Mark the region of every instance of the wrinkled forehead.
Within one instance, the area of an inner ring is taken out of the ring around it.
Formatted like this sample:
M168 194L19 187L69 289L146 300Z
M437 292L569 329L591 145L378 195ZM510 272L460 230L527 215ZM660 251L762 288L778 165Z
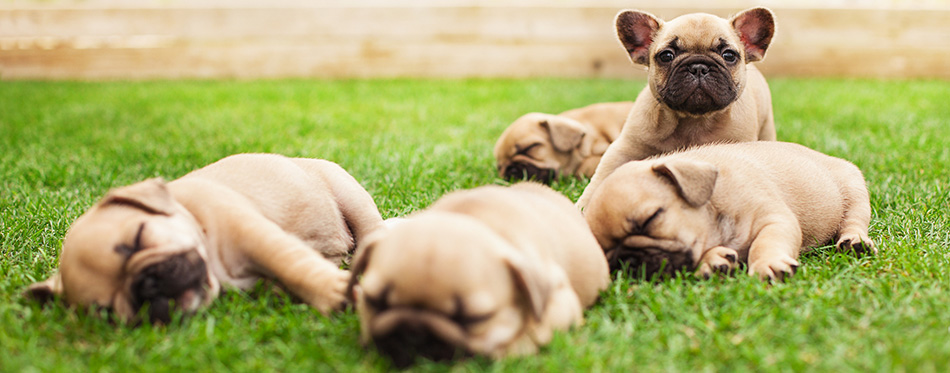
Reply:
M403 294L411 294L418 290L415 296L424 297L424 293L462 294L468 292L469 288L485 285L484 288L505 291L510 287L507 268L496 250L504 243L485 227L467 224L453 217L457 214L430 213L425 216L416 216L394 228L383 238L376 242L361 283L366 291L380 291L387 286L399 286ZM417 284L427 284L421 288Z
M541 128L540 123L551 120L552 116L539 113L529 113L519 118L511 124L509 128L513 134L522 135L534 134L539 132Z
M653 162L649 160L635 161L627 163L618 168L604 180L603 184L608 194L621 193L630 196L640 197L641 194L652 194L659 189L664 189L669 184L655 173L652 169Z
M669 182L652 171L649 162L643 161L639 162L631 162L619 168L602 183L595 196L597 207L594 213L598 215L603 214L611 219L615 219L620 215L628 215L639 211L654 210L660 205L670 202L677 198L675 190ZM611 220L610 225L620 224L620 222Z
M674 19L665 23L658 32L655 47L659 49L667 48L672 44L681 49L690 50L703 50L717 47L724 42L734 46L739 42L738 36L728 21L719 17L707 14L688 14Z

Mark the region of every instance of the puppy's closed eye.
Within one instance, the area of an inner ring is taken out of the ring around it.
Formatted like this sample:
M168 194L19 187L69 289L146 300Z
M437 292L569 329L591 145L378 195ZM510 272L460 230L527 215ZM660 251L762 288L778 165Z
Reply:
M372 296L368 294L364 294L364 298L367 305L378 312L385 310L389 308L388 299L390 293L392 289L392 285L386 285L380 293L376 296Z
M450 319L464 329L466 329L474 325L491 319L495 314L495 312L490 312L478 315L473 315L467 314L464 304L460 296L455 296L456 309L455 313Z
M145 223L141 223L139 227L136 234L132 244L130 245L123 243L121 243L115 246L114 251L127 258L143 249L142 237L145 226Z
M529 152L537 148L542 145L540 142L536 142L523 147L516 145L516 154L526 155L530 156Z
M655 221L665 210L664 208L660 207L652 214L641 222L638 222L637 219L631 218L628 219L631 225L631 227L628 232L628 236L633 235L647 235L647 229L651 223Z

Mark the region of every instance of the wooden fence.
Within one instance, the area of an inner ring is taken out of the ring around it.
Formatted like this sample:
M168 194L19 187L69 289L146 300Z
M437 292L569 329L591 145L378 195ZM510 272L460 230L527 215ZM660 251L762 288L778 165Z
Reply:
M728 1L713 7L696 7L697 1L557 1L522 0L502 1L456 0L443 1L377 0L324 1L114 0L58 1L0 1L0 79L99 79L315 77L324 78L379 77L643 77L642 69L632 66L616 38L612 20L619 10L636 6L666 19L698 10L726 17L755 3L747 1ZM913 2L845 1L849 8L795 7L793 1L772 1L778 29L766 59L758 65L767 75L905 78L950 78L950 1Z

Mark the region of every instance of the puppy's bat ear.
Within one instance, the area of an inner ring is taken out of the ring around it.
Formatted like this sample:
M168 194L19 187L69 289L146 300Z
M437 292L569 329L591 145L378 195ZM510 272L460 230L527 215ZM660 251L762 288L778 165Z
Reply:
M34 283L27 287L22 294L25 298L44 304L52 302L56 297L62 295L63 291L63 287L60 273L56 273L44 281Z
M763 59L770 43L775 30L774 18L773 14L768 8L758 7L746 10L734 16L731 20L731 24L738 34L745 48L746 62L754 62Z
M615 21L618 37L629 56L631 60L635 63L649 66L650 62L649 50L653 42L656 33L662 25L663 21L648 13L635 10L624 10L618 14Z
M525 258L510 256L505 260L507 265L517 292L523 296L529 308L531 316L537 321L541 320L552 293L553 288L535 266L528 264Z
M351 304L355 304L354 289L358 282L360 277L367 267L376 243L385 232L386 228L382 230L378 230L370 234L360 242L354 253L354 258L349 269L351 276L344 294Z
M652 166L652 170L661 177L669 179L677 190L678 194L692 206L697 207L707 203L710 199L714 190L718 174L718 168L714 165L709 163L696 161L674 159L659 162Z
M101 206L116 205L122 205L140 209L150 214L165 215L172 215L175 210L175 202L164 181L159 178L154 178L127 186L115 189L109 192L100 204Z
M583 138L586 134L582 124L570 118L557 117L539 122L539 125L544 128L549 132L553 146L557 150L561 152L568 152L580 146Z

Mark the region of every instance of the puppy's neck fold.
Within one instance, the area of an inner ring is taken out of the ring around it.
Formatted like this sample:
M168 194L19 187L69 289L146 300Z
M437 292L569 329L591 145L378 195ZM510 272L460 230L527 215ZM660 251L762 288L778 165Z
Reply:
M720 110L703 114L694 114L673 110L658 100L656 107L658 120L656 123L655 133L658 139L666 139L672 137L683 139L690 139L696 136L701 136L713 131L718 127L728 124L731 110L731 105L725 108Z

